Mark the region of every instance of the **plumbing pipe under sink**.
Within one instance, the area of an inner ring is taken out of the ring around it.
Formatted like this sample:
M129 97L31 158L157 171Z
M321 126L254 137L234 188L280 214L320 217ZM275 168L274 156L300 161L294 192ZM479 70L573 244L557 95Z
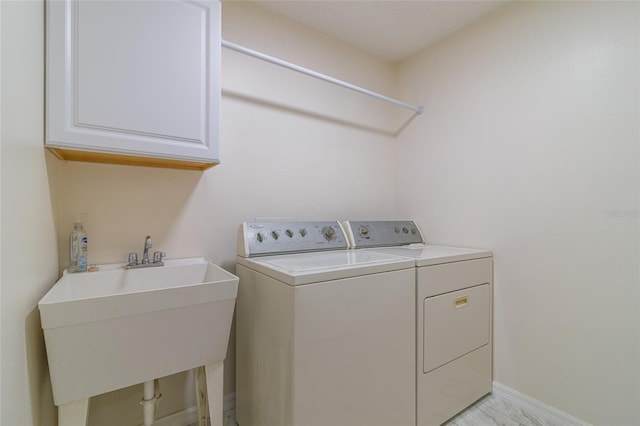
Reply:
M157 391L159 387L159 383L157 379L144 382L143 397L142 401L140 403L143 407L144 422L144 426L149 426L153 424L155 417L155 409L158 401L161 397L161 394Z

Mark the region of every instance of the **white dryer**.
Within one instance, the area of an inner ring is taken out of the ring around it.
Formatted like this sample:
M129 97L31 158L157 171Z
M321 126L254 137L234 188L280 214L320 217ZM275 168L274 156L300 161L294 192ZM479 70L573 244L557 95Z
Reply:
M382 253L348 250L346 236L339 222L299 222L295 223L244 223L239 231L236 275L240 277L236 310L236 418L240 426L323 426L334 425L357 426L416 426L415 391L415 297L414 262L406 258Z
M492 253L487 250L427 245L418 227L411 221L351 221L344 224L351 246L375 253L402 256L413 260L415 265L416 299L416 402L418 426L433 426L442 424L491 391L492 377L492 287L493 265Z

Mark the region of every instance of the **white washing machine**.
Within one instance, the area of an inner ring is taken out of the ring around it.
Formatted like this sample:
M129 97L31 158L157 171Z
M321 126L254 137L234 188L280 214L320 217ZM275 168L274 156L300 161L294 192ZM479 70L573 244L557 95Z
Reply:
M491 391L492 377L492 289L493 263L492 252L485 250L429 245L425 244L419 228L411 221L352 221L343 224L353 247L376 253L396 255L412 259L415 263L416 295L416 402L418 426L433 426L442 424Z
M416 384L415 365L416 342L414 261L404 257L374 252L350 250L340 222L299 222L295 223L244 223L239 231L236 275L240 277L236 310L236 418L240 426L327 426L334 425L357 426L416 426L415 388Z

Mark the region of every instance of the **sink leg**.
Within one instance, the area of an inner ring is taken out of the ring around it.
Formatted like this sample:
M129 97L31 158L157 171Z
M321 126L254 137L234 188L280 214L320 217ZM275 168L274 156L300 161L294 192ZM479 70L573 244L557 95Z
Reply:
M80 400L61 405L58 408L58 422L59 426L87 426L88 412L89 398Z
M211 422L211 426L223 426L224 413L223 412L223 377L224 365L223 361L214 363L205 366L208 400L210 418Z
M207 383L205 377L205 367L201 366L193 369L193 372L195 381L196 395L196 399L198 414L198 426L207 426L208 409L207 392Z

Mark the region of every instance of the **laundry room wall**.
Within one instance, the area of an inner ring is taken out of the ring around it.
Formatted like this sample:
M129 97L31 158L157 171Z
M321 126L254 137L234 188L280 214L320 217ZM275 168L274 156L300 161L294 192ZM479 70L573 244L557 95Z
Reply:
M398 67L399 98L425 105L425 113L401 134L398 141L398 215L418 220L430 243L489 248L495 253L494 380L592 424L626 426L640 424L639 328L639 233L640 5L636 2L512 2L404 62Z
M61 269L67 266L67 238L75 217L80 216L85 222L89 238L89 261L93 263L120 262L126 252L141 251L144 237L151 234L155 249L166 251L169 257L206 256L230 271L234 270L236 234L240 222L260 218L289 218L297 220L364 218L393 218L395 213L395 140L395 111L383 102L223 49L222 69L221 164L203 172L69 162L60 163L61 175L57 201L60 206L60 226L57 233ZM223 2L223 38L233 42L367 88L392 95L395 88L393 66L303 27L270 14L258 6L242 2ZM142 385L95 397L90 405L90 422L93 426L134 425L142 422L141 399ZM161 380L162 399L158 411L158 417L195 405L190 374L180 374ZM234 338L232 334L225 370L224 394L234 392Z
M44 121L44 4L32 1L1 1L0 6L0 77L1 104L0 109L0 187L2 208L0 219L1 234L0 315L0 393L0 424L4 426L35 426L55 424L55 414L37 303L56 279L58 273L55 213L52 202L51 185L55 186L59 173L55 159L43 149Z

